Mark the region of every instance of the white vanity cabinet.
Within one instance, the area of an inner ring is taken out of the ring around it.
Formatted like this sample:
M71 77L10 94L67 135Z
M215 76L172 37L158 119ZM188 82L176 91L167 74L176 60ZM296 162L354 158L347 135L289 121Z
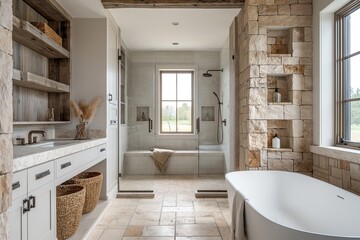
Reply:
M10 234L11 240L52 240L56 239L56 186L76 175L90 168L100 162L106 159L106 143L94 145L82 148L67 155L64 154L60 157L49 160L35 166L29 166L13 173L13 179L12 206L9 210L10 218ZM103 187L107 183L104 176L104 182Z
M56 239L55 226L55 201L56 197L54 177L54 162L50 162L19 172L13 174L13 197L18 197L12 200L14 201L10 210L10 234L12 240L26 240L51 240Z

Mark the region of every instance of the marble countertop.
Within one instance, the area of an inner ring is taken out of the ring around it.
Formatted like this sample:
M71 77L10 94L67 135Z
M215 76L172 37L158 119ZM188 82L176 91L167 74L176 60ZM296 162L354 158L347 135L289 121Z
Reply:
M65 139L61 139L47 140L37 144L29 145L14 145L14 150L13 171L16 172L62 157L94 147L101 145L106 143L106 138L99 138L101 139L81 140ZM55 142L54 146L50 145Z

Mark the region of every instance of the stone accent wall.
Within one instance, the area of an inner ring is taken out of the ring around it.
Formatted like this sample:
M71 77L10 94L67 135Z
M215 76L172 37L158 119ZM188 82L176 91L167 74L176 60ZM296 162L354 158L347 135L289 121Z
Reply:
M239 119L240 133L240 170L280 170L301 172L311 176L312 170L312 155L309 150L312 142L312 0L246 0L245 5L239 16L238 20L240 45L239 50L240 61L239 66L240 72L239 85L240 115ZM271 139L277 133L281 140L281 149L271 149ZM282 95L282 102L276 104L272 100L272 95L277 87Z
M12 0L1 0L0 7L0 87L0 165L0 239L10 239L9 235L8 218L7 210L11 204L11 191L12 173L13 163L12 165L13 153L11 135L13 130L12 127L13 120L12 119L13 114L12 107L12 70L13 66L12 53Z
M316 154L313 154L313 177L324 181L344 189L360 195L360 165L355 163L351 163L345 160L337 159L332 158Z

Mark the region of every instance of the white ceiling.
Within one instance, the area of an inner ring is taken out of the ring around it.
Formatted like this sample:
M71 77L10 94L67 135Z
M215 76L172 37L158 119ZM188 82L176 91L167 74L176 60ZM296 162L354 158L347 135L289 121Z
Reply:
M131 50L161 50L165 51L184 50L220 50L228 36L230 26L235 16L239 13L240 9L188 9L184 8L172 9L167 8L159 9L139 8L133 9L127 8L109 9L115 19L121 30L121 36L127 47ZM100 0L55 0L74 18L101 18L105 17L104 10ZM178 22L179 26L173 26L172 22ZM178 46L171 45L174 42L179 42Z
M127 47L131 50L164 50L168 51L181 50L217 50L221 49L227 38L229 33L229 28L234 18L239 13L240 9L155 9L112 9L110 10L121 30L121 36ZM178 26L171 25L174 22L179 22ZM179 42L178 46L171 45L174 42Z

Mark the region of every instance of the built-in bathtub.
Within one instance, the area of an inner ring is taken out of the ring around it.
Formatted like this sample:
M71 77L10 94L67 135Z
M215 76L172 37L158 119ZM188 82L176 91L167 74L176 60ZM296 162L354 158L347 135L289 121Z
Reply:
M232 225L232 231L236 232L244 226L246 234L247 240L331 240L360 239L360 197L354 194L314 178L300 174L294 173L274 171L246 171L242 172L234 172L226 174L227 187L231 212L233 214L238 213L231 219L240 219L237 223ZM243 214L237 209L240 205L238 199L246 199L244 203L244 217L237 218L239 213ZM243 218L246 224L240 224ZM234 237L238 237L242 234L238 234Z
M171 156L168 161L166 170L163 174L195 174L199 173L218 174L224 174L224 153L218 148L214 147L210 149L206 149L201 148L201 151L195 150L176 150ZM161 174L161 173L155 166L153 160L150 155L152 151L146 150L137 150L135 151L128 151L124 153L123 168L123 173L127 175ZM215 144L210 146L216 146Z

